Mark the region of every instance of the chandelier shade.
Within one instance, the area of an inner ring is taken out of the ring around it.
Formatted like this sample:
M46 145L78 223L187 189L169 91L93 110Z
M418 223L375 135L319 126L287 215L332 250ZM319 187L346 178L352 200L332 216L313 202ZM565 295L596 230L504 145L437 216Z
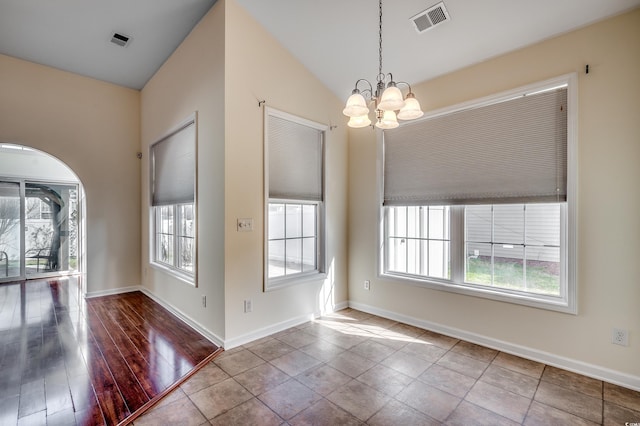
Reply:
M382 129L391 129L399 126L398 120L412 120L422 116L423 112L418 101L412 92L409 84L404 82L395 82L391 73L386 74L382 72L382 0L379 0L379 70L374 92L372 83L365 79L358 79L352 92L346 103L343 114L349 117L348 126L355 128L366 127L370 125L371 121L368 116L370 107L373 108L377 120L375 126ZM408 92L405 98L397 84L405 84L408 88ZM358 85L363 81L369 86L361 92ZM368 102L365 95L369 98Z
M405 99L405 103L404 107L402 107L396 117L401 120L410 120L420 118L424 114L422 110L418 101L413 94L410 92Z
M371 125L371 121L366 113L365 115L350 117L350 119L348 123L348 126L354 128L358 128L367 127Z
M345 109L343 110L343 114L349 117L356 117L364 115L369 113L369 109L367 105L366 101L362 94L358 92L354 93L348 98Z
M376 127L383 129L391 129L395 128L399 126L399 124L396 117L396 113L392 110L382 112L382 117L379 117L376 123Z

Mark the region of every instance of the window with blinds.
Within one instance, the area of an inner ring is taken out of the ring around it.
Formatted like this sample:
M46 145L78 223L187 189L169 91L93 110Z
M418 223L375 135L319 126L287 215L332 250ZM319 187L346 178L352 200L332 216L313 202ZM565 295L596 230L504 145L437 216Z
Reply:
M265 289L269 290L301 282L324 272L324 143L326 126L322 125L270 108L265 108L265 190L268 200L266 208L266 248Z
M197 120L195 113L168 135L152 145L150 149L150 170L151 228L151 254L152 264L172 273L183 280L195 285L196 255L196 223L195 218Z
M574 190L575 133L572 126L575 121L575 75L563 77L436 112L421 119L382 133L382 233L383 245L381 268L383 274L411 280L432 287L568 312L575 312L575 264L575 225Z

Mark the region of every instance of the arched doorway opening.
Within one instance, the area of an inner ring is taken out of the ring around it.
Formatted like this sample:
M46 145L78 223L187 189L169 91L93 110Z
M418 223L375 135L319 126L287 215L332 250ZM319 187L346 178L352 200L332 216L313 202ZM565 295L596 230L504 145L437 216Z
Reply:
M84 273L83 260L85 237L83 216L84 194L81 182L75 173L62 161L44 152L28 147L14 144L0 143L0 282L3 282Z

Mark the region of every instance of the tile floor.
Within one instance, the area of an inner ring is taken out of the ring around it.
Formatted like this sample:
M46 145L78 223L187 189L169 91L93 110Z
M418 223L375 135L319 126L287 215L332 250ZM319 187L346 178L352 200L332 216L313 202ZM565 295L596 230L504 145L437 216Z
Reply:
M135 425L364 425L591 425L596 424L623 425L627 422L640 422L640 393L587 377L355 310L347 309L225 352L197 373L157 405L135 421Z

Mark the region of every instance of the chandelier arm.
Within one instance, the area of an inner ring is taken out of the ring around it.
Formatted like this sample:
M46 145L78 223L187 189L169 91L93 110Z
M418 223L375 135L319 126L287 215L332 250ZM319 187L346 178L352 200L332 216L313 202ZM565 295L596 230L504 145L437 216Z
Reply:
M408 82L400 81L395 83L398 85L403 84L404 84L408 86L409 92L407 93L412 93L412 89L409 83Z

